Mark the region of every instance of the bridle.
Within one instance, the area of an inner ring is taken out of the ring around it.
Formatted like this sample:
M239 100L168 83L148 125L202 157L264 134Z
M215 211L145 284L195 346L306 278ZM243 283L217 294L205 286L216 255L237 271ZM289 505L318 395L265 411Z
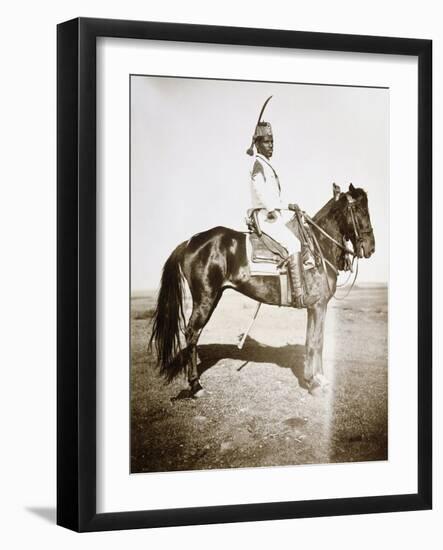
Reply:
M356 204L356 200L352 198L349 194L346 194L347 200L348 200L347 209L350 215L352 222L356 244L357 244L357 251L361 248L364 240L363 236L365 236L373 234L373 229L371 225L369 225L368 229L361 229L360 225L356 216L356 211L357 207ZM358 257L358 253L354 252L354 256Z
M343 300L349 295L356 281L358 274L358 252L362 247L364 237L373 233L373 229L371 225L366 229L361 228L356 215L357 206L356 201L350 194L346 193L347 202L346 209L350 216L353 228L357 251L349 249L331 236L313 220L304 213L304 217L308 223L314 227L322 234L342 250L347 255L353 255L351 270L352 272L355 259L357 259L357 263L355 271L355 275L350 288L346 295L338 299L332 291L327 273L327 265L338 275L338 269L328 260L324 257L323 252L314 233L312 232L314 242L320 256L331 296L338 300Z

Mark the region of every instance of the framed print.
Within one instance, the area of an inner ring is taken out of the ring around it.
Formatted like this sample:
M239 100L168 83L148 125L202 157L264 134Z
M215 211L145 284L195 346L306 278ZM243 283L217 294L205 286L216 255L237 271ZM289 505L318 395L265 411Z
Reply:
M58 524L77 531L90 531L429 509L432 504L432 312L431 107L432 43L424 40L81 18L58 25Z

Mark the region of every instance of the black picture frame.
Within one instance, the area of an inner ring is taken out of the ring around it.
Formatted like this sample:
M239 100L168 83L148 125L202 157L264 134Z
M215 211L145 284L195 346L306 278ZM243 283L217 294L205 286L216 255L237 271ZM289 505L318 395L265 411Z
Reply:
M57 62L57 180L58 184L57 217L57 285L57 348L57 524L78 531L93 531L281 519L430 509L432 505L432 186L432 44L430 40L332 34L149 22L79 18L59 24L57 34L58 57ZM110 513L96 513L96 319L96 37L107 37L287 48L416 56L418 60L418 367L418 489L416 494L236 505Z

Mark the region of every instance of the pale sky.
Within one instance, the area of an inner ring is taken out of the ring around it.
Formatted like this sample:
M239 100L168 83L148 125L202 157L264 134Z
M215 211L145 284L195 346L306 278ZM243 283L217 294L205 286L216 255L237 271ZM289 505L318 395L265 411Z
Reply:
M163 264L174 248L194 234L218 225L244 230L245 211L250 207L249 171L253 160L246 153L261 107L268 96L273 95L262 118L272 124L274 135L274 155L271 159L287 197L312 216L332 197L332 183L336 182L345 191L350 183L367 191L377 250L371 259L359 261L359 282L388 282L389 174L389 90L385 89L160 77L132 76L131 81L131 290L157 289Z

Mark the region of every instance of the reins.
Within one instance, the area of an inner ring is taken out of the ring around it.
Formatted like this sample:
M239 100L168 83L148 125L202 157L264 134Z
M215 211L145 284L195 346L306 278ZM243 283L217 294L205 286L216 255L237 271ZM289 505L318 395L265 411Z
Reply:
M347 294L342 298L337 298L332 290L329 279L327 269L328 264L337 276L339 274L338 270L330 261L325 258L322 250L313 231L312 236L316 247L320 256L322 263L324 272L330 295L334 298L339 301L344 299L348 296L352 289L354 285L358 271L358 259L357 262L357 268L355 277L353 282ZM338 242L330 236L324 231L326 237L338 244ZM348 250L345 247L342 248L346 251ZM354 257L355 260L355 254Z
M349 250L342 244L332 237L315 222L305 213L303 215L307 222L309 223L337 246L341 249L347 253L356 256L358 255L353 251ZM331 266L330 262L328 262Z
M329 280L327 276L328 286L329 288L332 296L336 301L340 301L344 300L348 297L352 290L356 281L358 275L359 267L358 256L357 259L354 278L349 288L349 289L345 295L339 298L335 294L332 294L329 283ZM346 281L346 282L341 285L336 285L336 288L342 288L347 285L351 275L351 272ZM353 267L356 256L354 256L354 258L352 262L352 267Z
M347 298L354 287L358 274L359 268L358 257L358 253L345 247L342 243L339 242L330 235L311 218L307 214L303 213L304 217L309 224L314 227L323 235L346 253L353 256L351 268L351 272L352 274L355 259L357 259L354 278L348 292L340 298L337 298L332 290L327 272L327 264L337 276L339 272L337 267L324 257L324 255L316 236L314 232L312 232L312 238L320 256L328 287L331 297L335 298L337 301L341 301ZM348 208L350 212L357 243L360 247L361 238L360 234L372 231L372 227L370 230L363 232L359 230L356 218L354 212L354 206L350 200L347 208ZM344 287L349 281L351 273L346 281L346 282L341 285L336 285L336 289Z

